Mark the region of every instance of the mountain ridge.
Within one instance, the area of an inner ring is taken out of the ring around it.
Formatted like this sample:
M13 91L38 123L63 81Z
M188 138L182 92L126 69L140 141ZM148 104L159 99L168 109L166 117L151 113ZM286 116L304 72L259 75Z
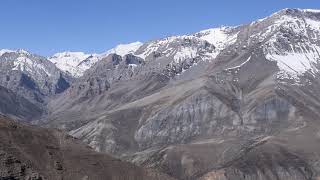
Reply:
M32 123L47 127L64 129L71 135L80 139L98 152L106 152L141 166L154 168L178 179L213 179L244 180L257 179L261 180L274 179L316 179L320 177L318 154L320 106L320 63L320 14L318 10L285 9L275 13L268 17L240 26L215 28L188 35L175 36L149 41L143 44L133 53L125 55L109 54L96 62L79 77L71 79L69 87L47 99L46 114Z

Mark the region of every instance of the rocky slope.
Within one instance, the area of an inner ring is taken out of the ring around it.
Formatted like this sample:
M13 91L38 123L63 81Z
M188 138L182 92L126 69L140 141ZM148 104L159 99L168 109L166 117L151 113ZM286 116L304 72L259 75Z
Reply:
M50 102L49 106L50 112L50 118L46 118L54 124L57 123L51 119L63 121L67 118L59 118L62 117L68 117L68 125L62 124L63 127L70 125L77 126L73 119L81 121L86 121L91 118L93 114L105 112L106 108L111 109L124 103L139 99L155 92L161 88L176 81L180 81L192 79L206 74L205 70L208 64L227 46L235 42L238 30L230 28L224 27L223 28L209 29L195 34L182 36L176 36L148 42L139 47L134 53L130 52L130 54L124 55L123 51L118 50L121 55L108 53L112 52L116 52L116 50L106 53L107 56L97 62L72 84L71 88L63 95ZM89 118L77 118L84 115ZM87 103L91 105L83 107ZM124 48L127 50L133 48ZM78 112L84 112L83 114Z
M1 73L0 78L0 85L3 86L17 94L24 97L33 103L39 106L39 108L43 108L44 104L48 101L49 97L57 94L61 93L68 88L72 80L73 79L58 69L54 64L49 61L44 57L33 54L23 50L0 50L0 69Z
M113 158L105 154L95 152L90 148L82 144L76 139L58 130L46 129L19 124L0 115L0 179L30 179L39 180L43 179L54 180L62 179L75 180L84 179L101 180L99 179L122 180L171 180L172 178L158 172L140 168L128 163Z
M36 105L32 103L28 100L16 94L10 90L4 87L0 86L0 114L4 114L13 118L25 121L30 121L36 118L40 118L43 112L43 110Z
M108 152L140 165L157 168L179 179L316 179L319 175L318 156L317 152L319 108L319 84L320 12L315 10L285 9L266 18L241 26L212 29L189 35L173 37L147 42L132 54L125 57L112 54L98 62L80 78L66 92L48 104L51 110L49 117L42 123L47 126L65 128L72 135L86 142L97 151Z
M20 52L0 52L3 71L10 75L8 84L4 75L2 85L18 94L29 94L26 98L33 103L36 96L48 101L47 115L34 122L44 126L61 128L67 130L69 134L80 139L99 152L107 152L123 159L145 167L155 168L178 179L224 179L228 180L307 179L316 179L320 178L319 154L320 84L319 80L320 40L320 10L284 9L269 16L246 25L210 29L189 35L175 36L147 42L119 46L96 58L82 54L63 53L50 59L62 70L57 70L53 63L44 60L40 57ZM66 78L66 73L79 77L73 81ZM27 63L26 57L40 63ZM44 62L51 70L40 68ZM12 78L14 73L18 73L17 78ZM67 82L72 82L68 89ZM35 73L43 73L36 77ZM45 77L36 81L37 77ZM72 58L79 55L78 59Z

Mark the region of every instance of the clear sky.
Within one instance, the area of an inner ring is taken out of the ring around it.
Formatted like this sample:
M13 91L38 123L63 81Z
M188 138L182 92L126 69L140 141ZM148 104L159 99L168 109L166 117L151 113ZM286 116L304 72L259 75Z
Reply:
M74 51L95 52L99 53L111 48L118 44L139 41L143 42L171 35L190 33L209 28L225 25L236 25L248 23L252 21L269 15L274 12L287 7L292 8L307 8L320 9L320 0L1 0L0 21L0 48L6 48L13 49L22 48L43 55L50 55L56 52L65 51Z

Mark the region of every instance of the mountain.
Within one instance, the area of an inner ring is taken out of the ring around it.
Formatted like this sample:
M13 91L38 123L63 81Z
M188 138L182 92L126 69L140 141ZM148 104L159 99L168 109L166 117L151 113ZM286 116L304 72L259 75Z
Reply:
M20 49L21 50L0 50L0 69L1 73L0 78L0 85L9 89L18 95L25 97L26 99L42 108L43 104L47 103L48 97L61 93L69 87L72 78L61 71L52 63L44 57L36 55Z
M88 179L96 180L105 179L116 180L120 179L127 180L135 179L144 180L169 180L174 179L163 174L147 169L143 169L126 162L115 159L105 154L95 152L90 148L82 144L76 139L58 130L50 129L44 129L27 125L19 124L3 116L0 116L0 175L1 179L32 179L37 180L46 179L50 180L65 179L71 180Z
M57 53L52 56L48 58L48 60L55 64L59 69L68 74L74 77L79 77L83 75L85 71L95 64L97 62L110 54L117 54L123 56L132 53L133 53L143 44L140 42L133 42L135 43L125 44L121 44L112 49L109 50L104 53L100 54L86 54L82 52L67 52Z
M117 54L121 56L127 55L128 54L132 54L136 52L134 51L136 51L144 44L138 41L136 42L135 42L127 44L121 44L116 46L116 47L109 50L105 53L103 53L105 57L106 56L110 54Z
M69 120L72 127L76 124L72 120L73 118L86 121L86 118L77 118L84 115L78 112L91 113L97 113L99 108L103 113L106 107L114 108L118 104L127 102L141 98L156 91L160 88L168 84L171 78L185 80L193 78L193 70L194 68L198 77L201 74L205 74L205 69L208 63L220 53L224 47L232 43L236 40L237 31L231 28L225 27L206 30L192 35L176 36L148 42L139 47L135 52L123 56L109 52L115 52L115 50L107 52L105 57L98 61L79 78L71 86L63 96L58 97L49 103L49 109L53 110L49 119L57 117L58 121L64 121L64 118L60 118L61 114L69 113L65 117L72 116ZM133 92L125 91L127 87L133 88ZM82 106L87 103L91 104L88 106ZM180 72L185 74L179 77ZM123 93L127 93L123 97ZM67 113L64 109L68 109ZM55 121L50 122L55 123Z
M63 52L61 53L57 53L52 56L48 58L48 60L55 64L58 68L66 73L67 73L74 77L80 77L84 72L84 71L88 69L101 58L96 54L86 54L82 52Z
M229 180L259 180L278 179L307 180L320 178L319 154L320 84L320 10L302 9L284 9L262 19L240 26L214 28L186 35L173 36L151 41L118 46L102 54L90 54L71 52L59 53L49 58L42 57L20 50L0 50L0 69L2 73L0 85L4 87L3 91L8 100L0 101L0 110L14 117L26 118L26 111L34 110L33 105L40 107L41 116L32 115L32 123L46 127L63 129L71 135L86 143L96 151L109 154L143 167L156 169L177 179L194 180L224 179ZM19 104L16 112L10 112L1 105L8 101L10 105ZM89 174L92 167L82 166L87 168ZM34 133L28 131L23 137Z
M133 53L126 55L110 54L97 62L72 84L70 88L49 103L49 115L39 123L44 126L66 129L72 135L87 143L97 151L109 153L142 166L155 168L176 178L182 179L316 179L320 177L318 161L319 154L318 135L320 113L319 82L320 13L318 10L284 9L269 16L246 25L210 29L189 35L175 36L146 42Z

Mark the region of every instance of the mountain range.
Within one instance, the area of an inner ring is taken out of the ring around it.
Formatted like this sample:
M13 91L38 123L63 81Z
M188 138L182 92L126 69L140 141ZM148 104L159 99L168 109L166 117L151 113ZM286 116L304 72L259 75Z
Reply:
M320 123L320 80L320 10L304 9L283 9L263 19L239 26L214 28L186 35L173 36L142 43L138 42L120 45L101 54L88 54L81 52L62 52L49 57L44 57L21 50L0 50L0 98L0 113L24 123L29 123L46 128L56 128L87 144L98 153L108 153L119 159L133 163L144 168L152 168L175 179L192 180L251 180L286 179L297 180L320 179Z

